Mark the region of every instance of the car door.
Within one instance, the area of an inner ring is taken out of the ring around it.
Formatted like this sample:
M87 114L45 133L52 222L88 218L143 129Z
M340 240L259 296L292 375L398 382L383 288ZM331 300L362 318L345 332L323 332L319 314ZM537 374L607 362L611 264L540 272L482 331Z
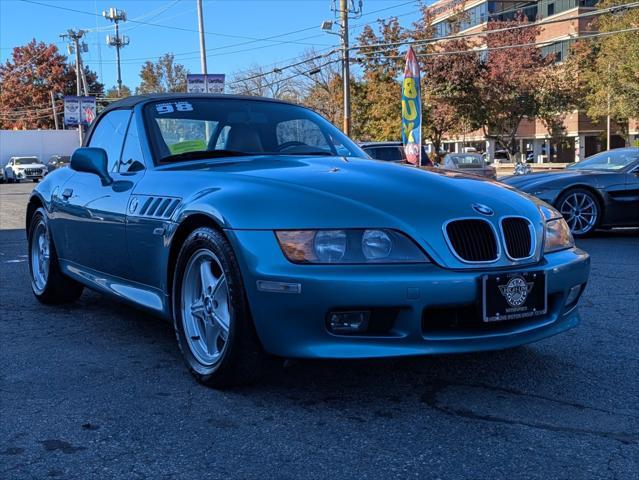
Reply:
M130 266L126 243L126 214L128 202L133 189L145 172L145 166L142 158L133 159L125 147L125 141L137 131L136 121L131 121L132 113L130 109L112 110L104 115L93 130L87 144L88 147L102 148L107 152L108 166L113 182L108 185L103 185L99 177L91 173L77 172L70 179L59 191L59 208L64 237L62 241L64 259L72 261L79 266L125 278Z
M639 161L626 173L625 191L623 196L624 204L619 214L621 218L620 223L627 225L639 225Z
M604 173L599 176L599 180L603 185L608 198L608 203L605 214L605 223L619 226L635 224L639 222L639 179L637 176L637 169L635 164L635 168L630 167L626 167L625 171L611 171ZM608 156L608 161L612 163L625 163L629 164L637 159L637 154L626 149L619 149L603 153Z

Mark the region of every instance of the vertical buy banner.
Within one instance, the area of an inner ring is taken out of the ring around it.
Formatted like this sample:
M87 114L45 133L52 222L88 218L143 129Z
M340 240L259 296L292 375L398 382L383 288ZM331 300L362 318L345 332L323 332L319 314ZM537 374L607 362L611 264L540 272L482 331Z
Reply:
M421 118L420 71L418 61L413 49L409 46L406 56L406 61L402 86L402 138L406 159L410 163L417 166L421 166Z

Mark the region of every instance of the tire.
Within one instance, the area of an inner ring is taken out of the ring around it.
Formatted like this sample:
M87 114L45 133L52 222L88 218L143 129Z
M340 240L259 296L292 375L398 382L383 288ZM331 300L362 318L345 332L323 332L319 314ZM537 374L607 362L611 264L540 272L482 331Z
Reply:
M586 237L592 234L598 227L601 222L603 210L600 202L596 195L590 190L582 188L573 188L561 194L556 203L556 208L561 212L575 237Z
M33 183L38 183L39 181L39 179L33 179L33 181L32 179Z
M209 227L201 227L193 231L184 242L178 255L174 279L172 305L175 331L179 346L190 371L199 382L213 388L222 388L253 383L261 376L267 357L256 334L237 261L231 246L221 233Z
M46 213L43 208L38 208L31 219L28 234L28 250L29 270L32 290L36 298L44 304L60 304L72 302L78 299L83 291L83 285L64 275L60 269L55 247L50 237ZM43 240L42 248L35 244L42 236ZM39 262L41 258L45 260L46 265Z

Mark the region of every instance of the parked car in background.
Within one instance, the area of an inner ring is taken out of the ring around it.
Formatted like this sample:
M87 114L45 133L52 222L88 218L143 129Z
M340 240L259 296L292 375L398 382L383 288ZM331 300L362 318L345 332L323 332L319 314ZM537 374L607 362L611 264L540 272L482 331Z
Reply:
M398 163L407 163L402 142L366 142L360 143L360 147L373 159ZM422 147L422 166L433 166L424 147Z
M508 152L505 150L496 150L491 157L487 152L483 152L482 156L484 160L487 164L500 163L510 163L510 158Z
M533 173L528 175L507 177L501 180L505 183L535 196L556 207L563 215L575 236L585 236L591 233L598 227L639 226L639 148L632 147L609 150L592 156L578 163L571 164L563 170Z
M7 164L4 168L5 179L9 182L18 182L22 180L32 180L33 182L37 182L43 178L47 173L47 167L41 163L37 157L33 156L15 156L10 158Z
M253 380L270 354L286 358L370 358L470 352L509 348L537 341L578 325L577 303L589 277L589 255L576 247L565 220L550 206L498 183L441 169L418 169L370 159L356 144L320 115L304 107L272 99L223 95L160 94L129 97L111 104L95 120L86 136L86 147L74 151L69 168L55 170L32 192L26 214L30 283L34 294L43 304L77 300L85 286L135 304L171 321L184 359L193 375L205 385L220 387Z
M444 157L443 162L439 167L449 170L457 170L493 179L496 179L496 170L493 166L487 165L481 154L475 153L449 153Z
M62 168L68 166L70 162L70 156L62 155L54 155L49 158L49 160L46 165L49 173L58 168Z

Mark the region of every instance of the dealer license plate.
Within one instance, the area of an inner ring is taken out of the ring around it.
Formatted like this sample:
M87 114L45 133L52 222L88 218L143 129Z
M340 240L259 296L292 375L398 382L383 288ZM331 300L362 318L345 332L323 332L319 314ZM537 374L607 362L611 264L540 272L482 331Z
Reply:
M523 319L547 314L547 300L546 277L545 272L526 272L524 273L507 273L492 275L484 275L482 279L483 305L483 322L503 321Z

